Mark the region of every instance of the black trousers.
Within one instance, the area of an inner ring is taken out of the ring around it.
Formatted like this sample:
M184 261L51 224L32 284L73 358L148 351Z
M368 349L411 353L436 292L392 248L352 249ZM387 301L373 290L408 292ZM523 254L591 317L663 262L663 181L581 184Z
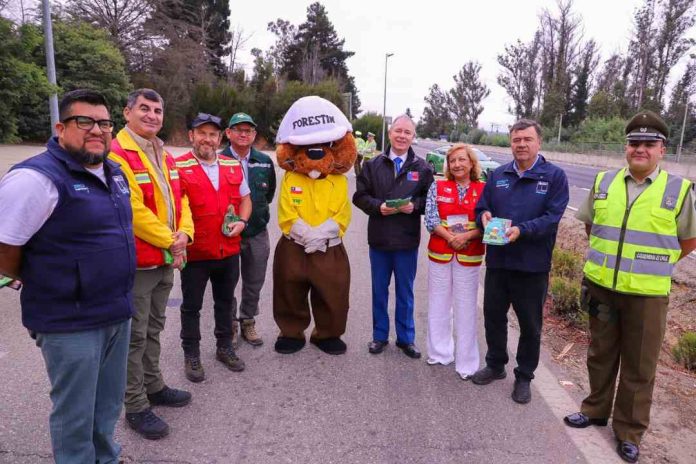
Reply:
M515 372L515 377L529 380L533 379L539 361L543 308L548 286L548 273L535 273L498 269L486 269L484 290L484 321L487 346L486 363L491 369L502 370L509 360L507 349L507 313L511 304L519 322L520 334L516 356L517 365Z
M201 339L200 326L200 313L208 280L211 282L214 304L214 315L215 323L214 334L217 340L217 347L231 347L233 316L233 296L239 277L239 255L234 255L220 260L209 260L189 262L181 273L181 280L183 301L181 307L181 331L182 347L185 353L191 355L200 355L199 345Z

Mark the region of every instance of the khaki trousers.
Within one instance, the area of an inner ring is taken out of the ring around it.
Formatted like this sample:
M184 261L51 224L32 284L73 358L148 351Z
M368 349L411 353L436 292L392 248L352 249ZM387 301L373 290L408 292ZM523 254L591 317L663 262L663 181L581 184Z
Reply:
M588 350L587 363L591 392L581 405L581 412L591 418L609 418L614 405L612 425L617 439L640 444L641 439L648 426L657 364L665 331L669 297L652 297L621 294L585 281L589 295L590 330L591 340ZM614 397L617 374L619 378L618 388Z
M319 251L312 254L305 254L303 247L282 236L276 247L273 268L273 310L274 318L280 330L280 336L305 340L304 332L309 325L313 315L315 324L311 337L315 340L339 337L345 333L349 303L350 269L348 258L343 243L329 248L325 253Z
M170 292L173 286L174 272L170 266L162 266L155 269L136 271L133 292L135 312L132 319L127 371L127 383L125 399L126 413L140 412L150 407L147 395L157 392L163 389L165 385L159 366L160 350L160 332L164 329L166 317L165 313Z

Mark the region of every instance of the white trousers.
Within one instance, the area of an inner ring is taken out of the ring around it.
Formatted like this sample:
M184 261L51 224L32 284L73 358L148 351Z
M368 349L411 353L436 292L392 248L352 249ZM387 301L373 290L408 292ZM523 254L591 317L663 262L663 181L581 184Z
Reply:
M480 266L462 266L454 258L448 263L429 262L428 352L430 360L446 365L455 360L455 370L461 375L471 375L479 369L479 351L477 338L478 326L478 311L477 302Z

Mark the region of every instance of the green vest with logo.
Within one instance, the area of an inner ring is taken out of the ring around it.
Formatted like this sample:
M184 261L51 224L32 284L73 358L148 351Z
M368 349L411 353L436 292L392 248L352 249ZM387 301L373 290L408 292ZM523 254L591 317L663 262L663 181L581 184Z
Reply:
M690 182L661 170L654 182L642 191L631 205L627 204L628 196L624 169L599 173L596 179L594 189L594 217L590 235L590 246L584 268L586 278L603 287L622 293L650 296L666 296L670 292L672 271L681 254L681 249L677 235L677 217L691 184Z

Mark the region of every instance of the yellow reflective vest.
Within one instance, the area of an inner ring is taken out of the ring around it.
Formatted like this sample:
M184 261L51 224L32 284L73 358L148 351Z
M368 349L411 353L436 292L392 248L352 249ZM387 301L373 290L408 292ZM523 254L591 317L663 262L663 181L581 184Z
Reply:
M626 168L619 170L600 173L595 180L593 206L594 214L590 237L590 246L584 268L586 278L603 287L622 293L650 296L666 296L670 292L672 271L682 251L677 235L677 215L681 209L691 182L661 170L655 181L639 194L631 206L627 204Z

